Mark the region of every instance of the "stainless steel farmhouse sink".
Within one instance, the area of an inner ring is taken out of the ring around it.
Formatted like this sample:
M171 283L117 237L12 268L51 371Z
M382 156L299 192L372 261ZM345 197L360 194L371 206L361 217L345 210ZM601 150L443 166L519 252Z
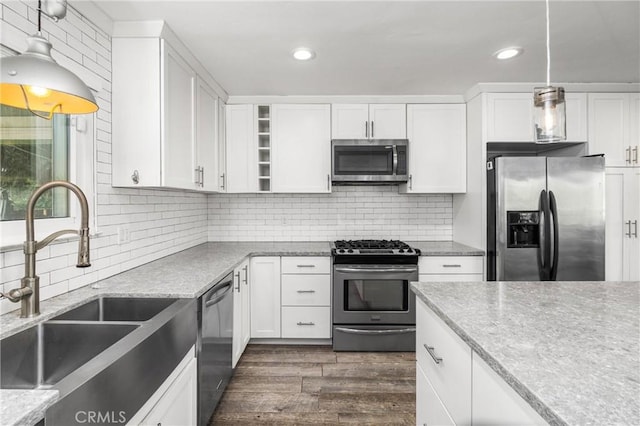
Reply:
M89 324L43 323L2 340L0 347L0 361L1 369L0 388L26 389L49 388L138 327L132 324Z
M84 424L87 412L108 413L101 418L109 420L116 413L118 421L128 422L171 373L195 343L197 334L197 299L121 298L104 297L89 302L61 315L0 340L0 389L55 389L59 391L59 400L46 411L45 420L46 426Z
M154 298L133 298L101 297L53 318L53 320L107 321L147 321L176 301L178 299Z

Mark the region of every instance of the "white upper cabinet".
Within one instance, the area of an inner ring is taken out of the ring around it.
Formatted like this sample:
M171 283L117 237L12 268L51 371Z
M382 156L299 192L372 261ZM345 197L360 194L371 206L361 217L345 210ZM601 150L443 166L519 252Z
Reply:
M534 142L533 103L533 93L487 93L486 98L486 142ZM566 108L567 142L587 142L587 116L586 93L565 93Z
M271 159L273 192L304 193L325 193L330 192L331 186L330 180L331 166L330 152L331 148L330 123L330 106L319 104L273 104L271 108L272 138Z
M224 179L225 191L232 193L257 192L258 188L256 155L257 151L257 142L255 128L255 116L254 105L248 104L241 105L227 105L225 113L226 123L226 173Z
M190 67L168 43L162 43L162 56L164 64L163 84L164 92L161 96L165 140L162 151L162 185L170 187L192 189L196 186L193 178L194 142L194 90L196 74Z
M112 182L113 186L136 187L163 187L193 190L217 191L217 140L217 106L218 98L214 91L203 82L185 59L166 41L160 38L114 37L112 54L113 68L113 95Z
M409 145L408 153L409 161L409 182L405 185L401 185L400 191L410 193L462 193L466 191L466 108L464 104L416 104L407 106L407 121Z
M589 154L605 154L605 161L607 166L640 166L639 152L640 148L640 93L592 93L588 95L589 119Z
M407 134L406 127L406 104L331 104L331 138L336 139L405 139Z
M196 84L196 154L195 158L196 168L193 170L194 174L194 180L200 189L213 192L220 190L219 183L219 162L220 164L218 141L218 116L219 112L218 105L218 98L212 90L201 79L197 79Z

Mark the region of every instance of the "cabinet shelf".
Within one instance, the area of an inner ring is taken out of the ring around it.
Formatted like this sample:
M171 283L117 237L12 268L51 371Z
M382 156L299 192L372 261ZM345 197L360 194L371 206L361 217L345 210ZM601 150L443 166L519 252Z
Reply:
M271 109L270 105L257 105L257 119L258 155L258 190L261 192L270 192L271 190L271 132L271 121L270 117Z

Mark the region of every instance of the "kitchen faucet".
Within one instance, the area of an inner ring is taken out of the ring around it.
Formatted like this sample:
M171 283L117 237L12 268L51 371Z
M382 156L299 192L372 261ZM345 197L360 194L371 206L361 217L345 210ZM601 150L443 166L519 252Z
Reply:
M20 317L25 318L39 315L39 278L36 274L36 253L58 237L67 234L78 234L80 238L79 243L77 267L90 267L89 242L88 211L88 203L85 195L79 187L67 181L51 181L41 186L32 194L27 203L26 220L26 239L24 243L25 263L25 275L21 280L21 288L12 289L6 294L0 292L0 297L5 297L12 302L22 301ZM79 200L81 208L81 227L79 231L71 230L61 230L53 233L39 242L35 241L34 224L34 211L36 202L43 193L54 187L65 187L75 194Z

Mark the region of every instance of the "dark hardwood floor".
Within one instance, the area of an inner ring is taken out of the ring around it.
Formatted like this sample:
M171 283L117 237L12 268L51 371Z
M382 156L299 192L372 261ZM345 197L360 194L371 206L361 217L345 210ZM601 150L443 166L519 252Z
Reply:
M213 416L210 425L249 425L258 424L287 425L331 424L386 425L415 425L415 353L351 352L333 352L330 346L249 345L237 366L235 374Z

